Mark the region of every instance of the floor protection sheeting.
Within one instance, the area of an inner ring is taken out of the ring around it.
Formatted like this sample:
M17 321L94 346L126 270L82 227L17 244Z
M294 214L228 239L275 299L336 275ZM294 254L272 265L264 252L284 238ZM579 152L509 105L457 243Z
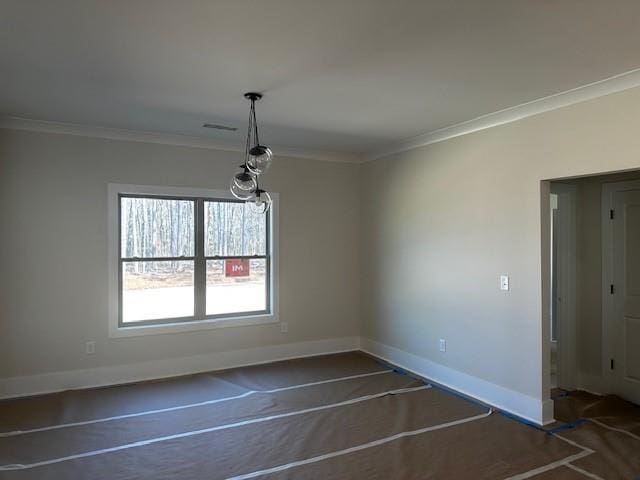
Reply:
M548 432L520 423L486 407L401 372L362 353L344 353L107 388L68 392L0 402L0 479L107 479L111 480L148 479L343 479L536 479L635 478L640 476L640 439L598 425L599 418L612 427L637 432L633 411L626 418L594 417L594 421L584 420L586 406L565 393L559 401L565 421L571 427Z

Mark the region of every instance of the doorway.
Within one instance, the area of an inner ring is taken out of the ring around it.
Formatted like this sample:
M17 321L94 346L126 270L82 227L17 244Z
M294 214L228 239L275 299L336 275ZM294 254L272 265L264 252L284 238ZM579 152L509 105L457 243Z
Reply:
M549 181L549 215L544 218L548 229L549 275L546 286L549 303L545 308L548 346L548 386L568 391L579 390L602 395L612 394L640 405L640 172L632 172Z

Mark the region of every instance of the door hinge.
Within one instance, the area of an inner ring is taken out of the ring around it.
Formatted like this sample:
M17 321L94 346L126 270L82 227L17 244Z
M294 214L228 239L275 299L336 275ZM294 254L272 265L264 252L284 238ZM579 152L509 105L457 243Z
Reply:
M614 215L614 211L612 208L610 211L610 219L614 219L615 213Z
M613 370L615 369L615 362L613 358L611 358L610 361L610 369Z
M613 295L614 293L614 286L612 283L610 286L610 294Z

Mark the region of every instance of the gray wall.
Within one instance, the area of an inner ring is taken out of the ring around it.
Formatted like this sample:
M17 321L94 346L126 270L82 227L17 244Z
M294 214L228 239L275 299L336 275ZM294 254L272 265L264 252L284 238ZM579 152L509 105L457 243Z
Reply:
M388 157L367 164L363 170L362 221L362 335L535 398L548 398L548 383L543 379L548 372L548 308L543 311L541 297L548 287L542 283L549 270L548 244L542 248L542 238L548 238L548 185L541 180L636 168L640 167L640 137L637 133L637 120L640 116L640 89L633 89ZM511 292L499 291L499 274L511 275ZM447 339L448 352L438 352L438 338Z
M0 212L2 236L0 252L0 377L4 377L105 366L318 339L357 335L359 311L359 259L355 253L359 245L358 165L278 157L264 185L280 193L280 319L289 323L289 332L283 335L278 324L130 338L109 339L107 333L107 186L109 182L224 189L242 154L202 149L0 129ZM97 340L97 355L88 357L84 352L84 341Z
M0 130L0 214L3 236L0 251L0 377L120 364L299 341L359 334L539 399L547 394L542 375L548 367L548 323L541 303L549 253L542 247L548 216L548 186L542 180L640 168L640 137L637 133L637 120L640 116L640 89L634 89L385 158L360 166L295 159L280 158L265 183L281 194L280 225L280 289L281 319L290 322L287 336L275 325L109 340L107 336L107 302L106 187L109 182L216 188L224 188L237 162L238 154L200 149L47 134ZM498 290L498 275L511 275L511 292ZM97 340L97 356L85 356L83 348L85 340ZM442 354L437 348L439 337L448 340L448 351Z

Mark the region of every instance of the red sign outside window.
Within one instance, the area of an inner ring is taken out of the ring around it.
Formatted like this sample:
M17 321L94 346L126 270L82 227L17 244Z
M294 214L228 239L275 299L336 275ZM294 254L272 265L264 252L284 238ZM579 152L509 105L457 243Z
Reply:
M225 277L245 277L250 275L250 259L229 259L225 261Z

